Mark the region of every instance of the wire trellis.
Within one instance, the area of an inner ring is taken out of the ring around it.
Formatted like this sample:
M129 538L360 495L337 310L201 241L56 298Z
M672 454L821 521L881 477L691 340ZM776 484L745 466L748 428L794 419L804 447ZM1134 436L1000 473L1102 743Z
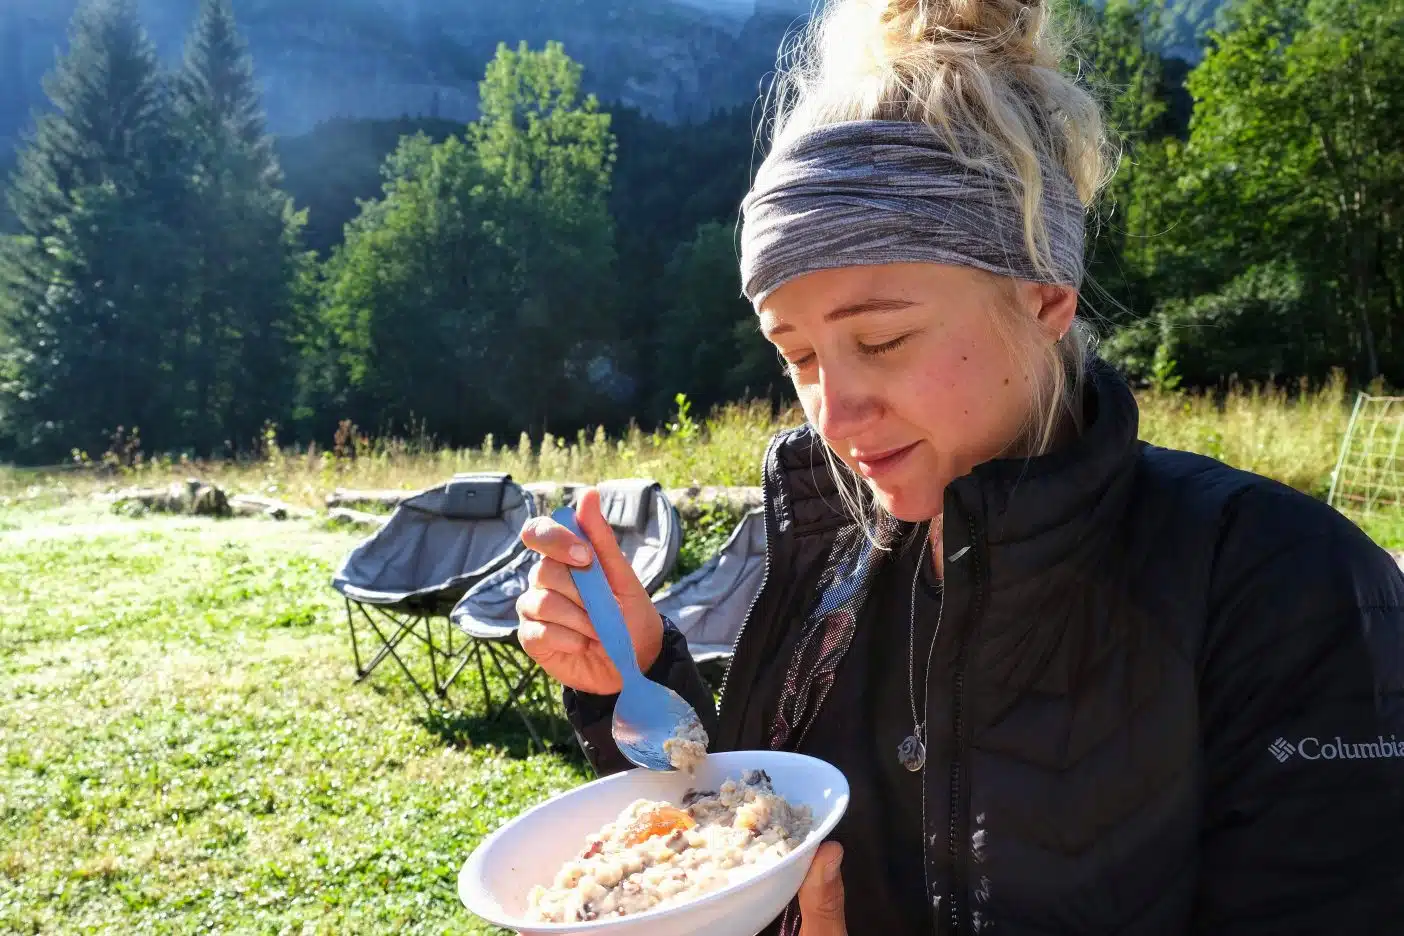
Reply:
M1333 473L1328 502L1343 513L1364 517L1397 511L1404 507L1404 465L1400 462L1404 453L1404 396L1376 396L1360 393L1356 399Z

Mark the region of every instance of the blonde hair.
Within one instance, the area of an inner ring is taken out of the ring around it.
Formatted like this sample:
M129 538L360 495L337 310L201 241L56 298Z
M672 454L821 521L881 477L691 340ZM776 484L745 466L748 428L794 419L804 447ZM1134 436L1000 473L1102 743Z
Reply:
M936 129L963 164L1001 179L1022 206L1026 247L1040 273L1054 270L1041 205L1044 188L1041 163L1063 169L1086 209L1090 207L1115 171L1118 154L1109 139L1098 100L1063 68L1072 62L1067 43L1045 0L832 0L784 57L792 61L780 70L772 103L772 143L778 146L799 135L833 123L874 119L919 122ZM1082 383L1096 334L1079 316L1058 343L1041 342L1041 353L1022 340L1013 319L995 322L999 333L1023 363L1035 393L1028 424L1009 450L1032 457L1049 451L1066 419L1080 427ZM824 447L848 508L862 519L861 499L843 480L859 483Z

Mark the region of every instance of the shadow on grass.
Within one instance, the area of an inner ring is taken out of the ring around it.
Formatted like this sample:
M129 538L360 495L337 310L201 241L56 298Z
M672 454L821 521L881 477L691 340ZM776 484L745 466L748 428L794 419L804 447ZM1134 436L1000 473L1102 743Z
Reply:
M450 702L448 711L421 713L417 720L431 734L447 745L457 748L494 747L515 758L523 758L542 753L550 753L583 766L587 765L569 724L558 710L548 712L538 705L525 708L525 714L530 720L541 743L534 739L517 711L509 710L491 718L480 708L455 709Z

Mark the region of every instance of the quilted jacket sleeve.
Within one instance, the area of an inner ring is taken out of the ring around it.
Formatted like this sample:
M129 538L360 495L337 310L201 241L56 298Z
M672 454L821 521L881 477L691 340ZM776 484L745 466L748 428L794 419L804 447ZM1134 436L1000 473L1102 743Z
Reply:
M1205 809L1194 932L1203 936L1309 936L1404 933L1404 578L1391 558L1330 509L1279 489L1249 492L1228 518L1215 567L1209 622L1201 659L1201 721L1205 753Z
M611 725L616 695L602 696L578 692L565 687L563 699L567 715L579 743L597 776L601 777L629 769L633 766L619 751L612 738ZM715 738L717 733L717 714L713 695L690 654L685 636L665 616L663 646L659 656L646 675L651 679L672 689L693 706L710 738Z

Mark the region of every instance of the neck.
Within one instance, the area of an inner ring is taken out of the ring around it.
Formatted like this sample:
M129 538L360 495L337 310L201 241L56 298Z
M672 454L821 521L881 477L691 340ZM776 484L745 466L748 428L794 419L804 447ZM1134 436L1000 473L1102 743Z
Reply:
M943 546L943 521L944 515L940 514L932 519L929 528L930 557L937 580L943 579L944 563Z

